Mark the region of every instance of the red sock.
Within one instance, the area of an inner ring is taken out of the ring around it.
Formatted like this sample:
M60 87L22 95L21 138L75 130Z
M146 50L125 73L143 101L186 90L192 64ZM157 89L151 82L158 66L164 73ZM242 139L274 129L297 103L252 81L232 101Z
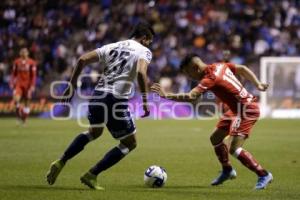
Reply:
M235 151L234 155L241 163L249 169L254 172L259 176L265 176L267 175L267 171L264 169L262 167L254 158L250 153L245 150L241 148L239 148Z
M222 142L214 146L214 149L219 161L221 164L223 168L223 170L231 171L232 169L232 167L230 163L228 153L228 149L226 145Z

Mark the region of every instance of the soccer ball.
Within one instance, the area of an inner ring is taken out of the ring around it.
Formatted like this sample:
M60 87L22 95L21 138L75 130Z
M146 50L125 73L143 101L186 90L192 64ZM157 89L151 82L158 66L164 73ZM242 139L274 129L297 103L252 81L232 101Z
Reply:
M146 186L151 187L163 187L167 180L167 174L165 169L159 166L154 165L152 166L151 166L145 171L144 176L144 182Z

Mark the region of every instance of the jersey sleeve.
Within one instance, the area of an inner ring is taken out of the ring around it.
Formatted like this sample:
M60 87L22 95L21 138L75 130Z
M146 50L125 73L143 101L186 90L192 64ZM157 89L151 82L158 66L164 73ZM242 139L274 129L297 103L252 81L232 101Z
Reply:
M236 68L235 64L231 63L227 63L225 64L229 67L233 74L236 74Z
M139 55L139 59L143 59L147 61L149 64L151 62L152 58L152 54L150 50L146 48L144 49L142 49Z
M105 45L101 47L96 49L97 50L95 50L99 58L99 60L100 62L104 60L105 58L105 53L107 50L107 45Z
M195 87L200 93L204 93L205 92L211 88L215 85L215 80L214 80L210 78L205 78L201 80L199 84Z

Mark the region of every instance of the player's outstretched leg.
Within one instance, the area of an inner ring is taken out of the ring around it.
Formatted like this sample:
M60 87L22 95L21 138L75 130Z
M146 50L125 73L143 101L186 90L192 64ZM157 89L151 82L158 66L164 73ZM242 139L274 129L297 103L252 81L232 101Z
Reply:
M50 185L54 184L57 178L67 161L69 160L79 153L84 149L85 145L89 143L91 141L97 138L101 135L103 131L103 130L102 126L98 128L90 128L89 131L88 131L81 133L76 137L65 151L61 158L51 163L49 170L47 173L46 177L47 181Z
M245 166L249 169L257 174L258 178L257 185L256 183L255 189L262 189L266 188L268 184L272 182L273 178L272 174L263 168L255 159L250 153L242 148L242 146L245 140L245 137L239 136L232 136L232 140L230 148L230 154L231 154L235 157Z
M97 182L97 177L100 173L116 164L117 163L123 158L131 151L136 148L136 140L135 135L131 135L126 138L120 141L120 144L116 147L115 147L108 152L106 154L103 158L102 160L101 160L86 173L80 178L81 182L86 185L92 189L101 190L103 190L103 187L99 186Z
M212 181L211 185L219 185L223 183L223 182L227 180L236 178L237 175L235 170L233 169L229 160L229 155L228 157L229 152L227 147L226 144L223 143L223 141L226 136L228 132L228 131L220 129L216 129L212 135L210 139L212 144L214 147L215 153L218 158L219 161L222 166L222 171L218 177Z

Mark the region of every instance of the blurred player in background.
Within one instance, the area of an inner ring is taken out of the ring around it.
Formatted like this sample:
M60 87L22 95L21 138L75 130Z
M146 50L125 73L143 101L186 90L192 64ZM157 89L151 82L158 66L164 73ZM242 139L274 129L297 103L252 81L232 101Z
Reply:
M147 69L152 57L151 51L147 48L153 40L154 32L152 28L146 23L139 23L134 29L130 39L114 43L109 44L81 56L73 72L70 82L71 87L67 88L64 95L70 97L65 99L68 103L73 96L76 86L77 80L84 66L98 62L104 66L104 72L96 87L92 98L89 104L89 112L88 117L90 124L89 130L79 134L65 151L61 158L52 163L47 174L47 180L50 185L54 184L65 163L83 150L85 145L101 136L105 125L115 139L120 140L119 145L111 149L105 156L80 178L82 183L93 189L100 190L104 190L97 182L97 177L100 173L116 164L131 151L136 148L137 141L135 136L136 128L128 108L128 100L132 94L133 90L134 82L136 78L142 95L144 113L143 118L150 114L147 104Z
M11 76L10 85L11 89L13 89L13 99L15 104L16 110L17 119L21 121L22 123L26 123L25 122L30 113L30 101L32 97L32 95L35 89L36 75L36 63L33 59L29 58L29 52L27 48L22 48L19 53L20 57L16 59L13 63L13 68ZM24 100L24 107L21 106L21 100Z
M258 119L260 114L259 107L255 97L247 91L236 77L236 75L242 76L253 83L259 91L267 91L268 85L260 82L252 71L249 70L246 66L235 64L222 62L209 65L204 63L198 56L193 54L186 57L181 64L181 70L191 78L200 81L198 85L188 93L179 94L167 93L159 84L155 84L151 87L152 91L158 93L161 97L176 101L185 102L194 101L203 93L210 90L224 103L228 106L229 110L225 112L218 123L216 128L210 138L212 145L214 146L215 152L221 164L223 169L221 173L211 184L216 185L222 184L226 180L235 178L237 175L230 162L228 155L229 153L235 157L245 166L257 174L258 178L255 189L264 189L273 179L272 174L264 169L254 158L251 154L244 149L242 147L245 141L248 137L252 128ZM230 138L229 150L223 141L228 134Z

